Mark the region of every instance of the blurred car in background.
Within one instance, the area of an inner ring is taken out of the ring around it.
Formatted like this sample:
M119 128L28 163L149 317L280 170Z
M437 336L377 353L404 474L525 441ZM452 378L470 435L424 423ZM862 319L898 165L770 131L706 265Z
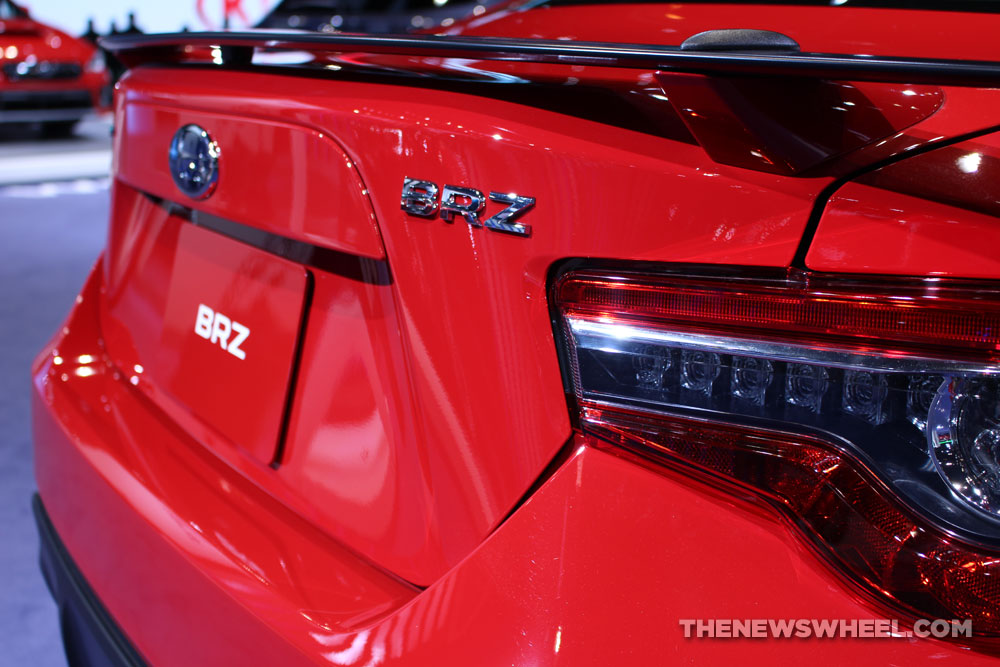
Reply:
M26 9L9 0L0 0L0 124L15 123L40 124L45 135L68 136L83 117L101 107L101 92L108 82L104 57L95 46L33 19Z
M277 5L256 27L270 29L292 29L331 32L403 33L412 30L451 25L458 19L470 14L482 14L491 2L485 1L478 2L465 0L285 0Z

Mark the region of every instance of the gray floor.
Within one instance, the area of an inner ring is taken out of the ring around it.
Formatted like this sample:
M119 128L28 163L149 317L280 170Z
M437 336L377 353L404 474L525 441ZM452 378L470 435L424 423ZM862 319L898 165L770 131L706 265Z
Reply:
M57 155L61 157L70 154L98 149L109 149L111 141L110 134L111 123L109 117L90 116L81 121L72 137L66 138L46 138L35 128L22 125L0 125L0 159L19 157L32 157L40 155Z
M0 187L0 639L0 665L29 665L36 667L65 664L54 607L37 567L37 540L29 503L34 488L29 421L29 368L31 359L61 323L88 271L103 245L108 206L107 179ZM0 160L15 158L22 145L0 135ZM61 155L56 142L35 146L35 153L50 153L55 161ZM85 138L61 143L70 150L93 141Z

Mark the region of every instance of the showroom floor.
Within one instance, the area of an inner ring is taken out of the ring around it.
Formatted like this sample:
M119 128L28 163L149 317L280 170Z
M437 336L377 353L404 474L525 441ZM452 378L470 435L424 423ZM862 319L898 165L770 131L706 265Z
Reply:
M108 152L107 124L92 122L81 128L81 136L71 141L26 142L8 130L0 131L0 435L0 647L0 666L29 664L36 667L65 664L54 605L49 596L37 566L38 544L29 502L34 489L29 418L29 368L32 357L59 326L103 244L108 204L107 180L91 178L107 170Z

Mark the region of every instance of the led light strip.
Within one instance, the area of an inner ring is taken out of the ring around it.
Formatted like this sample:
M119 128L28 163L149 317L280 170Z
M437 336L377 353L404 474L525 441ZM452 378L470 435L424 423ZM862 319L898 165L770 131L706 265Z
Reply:
M606 343L600 348L607 349L606 341L610 340L627 342L650 343L683 349L711 351L723 354L757 356L785 362L828 366L844 369L902 373L916 373L937 372L955 375L974 374L995 374L1000 372L1000 365L982 365L959 360L950 360L913 356L885 356L884 353L815 346L802 346L789 343L777 343L728 336L724 337L632 325L610 320L605 321L569 316L565 321L580 348L593 347L587 343Z

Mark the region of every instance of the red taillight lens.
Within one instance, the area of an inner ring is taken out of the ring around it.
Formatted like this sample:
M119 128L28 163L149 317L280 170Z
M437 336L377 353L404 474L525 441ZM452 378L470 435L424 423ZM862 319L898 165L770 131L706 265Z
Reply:
M714 330L752 330L757 337L796 335L799 342L807 341L820 346L847 343L854 347L876 342L884 354L896 351L929 352L935 356L1000 360L1000 304L991 295L969 285L949 287L934 279L915 284L898 281L893 285L865 282L807 280L806 275L795 281L735 279L717 282L708 289L704 282L687 277L651 278L639 283L620 275L592 276L587 279L562 280L558 292L559 303L574 313L587 316L599 316L606 313L625 320L637 318L644 324L681 325L686 329L707 328Z
M996 363L1000 332L1000 291L937 281L861 282L807 277L757 279L574 272L561 277L553 291L581 429L589 435L732 487L748 489L782 511L832 565L872 596L913 617L971 619L977 637L1000 637L1000 472L1000 387Z
M639 415L584 405L582 422L585 432L641 453L660 454L754 491L782 509L834 566L870 591L878 591L911 617L971 619L978 635L1000 635L1000 551L975 550L930 527L900 504L894 495L861 464L818 439L668 416L654 421Z

